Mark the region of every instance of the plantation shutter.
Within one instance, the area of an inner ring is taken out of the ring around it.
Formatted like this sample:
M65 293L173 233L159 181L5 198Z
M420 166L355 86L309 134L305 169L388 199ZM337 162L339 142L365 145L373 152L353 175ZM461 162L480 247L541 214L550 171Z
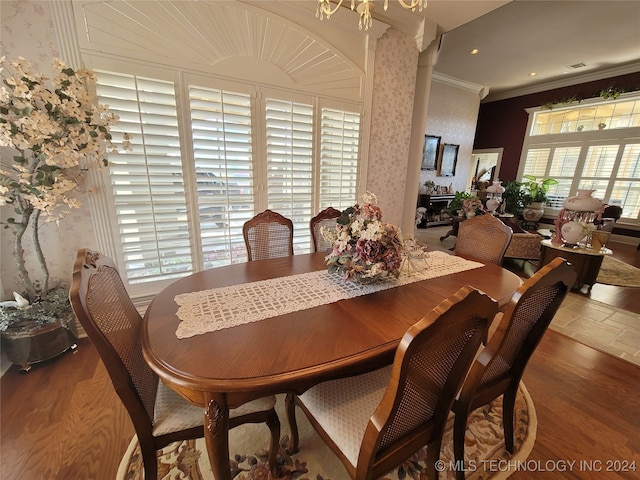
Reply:
M359 113L328 109L321 109L321 126L319 184L319 203L321 209L332 207L342 210L354 204L356 199L357 168L359 147L359 139L360 117Z
M620 160L620 164L612 188L610 196L611 202L623 206L623 210L625 215L632 218L640 218L640 143L630 143L625 146Z
M208 268L246 261L247 257L242 232L242 225L254 215L254 184L252 167L251 108L249 95L191 86L189 90L192 134L196 179L197 200L204 267Z
M181 276L192 271L192 262L189 238L175 95L173 83L138 76L97 71L97 93L100 103L109 105L112 111L120 116L118 130L131 134L133 151L110 156L110 178L120 241L124 257L126 276L130 283L137 283Z
M294 102L271 99L267 99L265 107L266 111L267 178L267 198L268 208L279 213L293 221L294 229L294 253L309 253L311 249L309 224L311 216L313 181L313 106Z
M538 149L531 149L527 151L527 153L523 175L532 175L539 178L544 177L547 171L548 162L550 157L550 148L542 148Z
M559 184L550 186L548 196L548 204L553 208L563 209L563 200L569 196L574 179L574 175L577 169L581 150L580 146L575 147L557 147L552 150L552 156L550 164L548 176L557 180Z

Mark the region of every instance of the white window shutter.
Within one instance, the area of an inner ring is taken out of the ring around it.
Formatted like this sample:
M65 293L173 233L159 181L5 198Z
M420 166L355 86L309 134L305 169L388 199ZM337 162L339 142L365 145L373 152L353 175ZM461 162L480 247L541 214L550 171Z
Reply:
M294 227L294 253L309 253L311 249L309 224L311 217L313 182L313 106L294 102L271 99L266 99L267 188L267 196L268 208L292 220Z
M133 151L109 156L111 184L120 241L125 263L126 277L131 284L181 276L192 271L192 262L187 223L186 206L174 88L174 83L129 75L97 71L98 82L97 91L99 102L108 105L112 111L120 116L118 130L131 134Z
M254 215L254 185L252 165L252 133L250 96L243 94L192 86L189 90L193 148L194 152L199 222L204 268L208 268L246 261L247 256L242 233L242 225Z
M342 210L353 205L356 199L357 170L358 164L360 124L360 117L359 113L324 108L321 113L320 163L319 194L319 203L321 209L332 207Z

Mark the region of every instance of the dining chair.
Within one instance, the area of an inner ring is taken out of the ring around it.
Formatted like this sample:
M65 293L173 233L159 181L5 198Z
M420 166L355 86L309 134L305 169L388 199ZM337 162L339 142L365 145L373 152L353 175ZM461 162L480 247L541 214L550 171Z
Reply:
M323 238L321 233L321 229L323 226L329 228L335 228L336 224L336 219L342 215L340 211L332 207L328 207L320 212L310 220L310 228L312 240L313 252L326 251L332 248L332 244Z
M594 222L598 227L600 229L607 231L612 232L616 222L619 220L622 214L622 207L615 205L607 205L603 210L600 218Z
M512 236L503 257L505 259L515 259L535 262L540 259L541 242L545 238L537 233L531 233L524 230L516 223L504 218L500 220L506 225L512 229Z
M142 319L125 289L123 282L112 260L98 252L82 249L77 252L69 296L74 311L105 366L117 394L127 410L135 429L142 454L146 479L155 479L157 475L157 451L175 441L202 438L204 434L204 409L189 403L161 382L156 374L148 365L143 356L141 340ZM267 423L271 433L269 460L271 469L275 472L280 432L280 423L274 407L276 400L274 395L253 401L229 412L229 429L244 423Z
M467 420L469 413L503 395L502 404L504 436L506 450L512 454L514 450L514 405L519 384L526 366L550 323L575 281L576 275L572 265L562 258L557 257L524 282L514 294L506 308L495 332L474 362L452 409L455 414L454 427L454 453L457 465L461 465L464 458L464 440ZM464 469L457 469L456 478L461 480L465 478Z
M291 220L278 213L271 210L267 209L246 222L243 226L243 234L249 261L288 256L293 254L293 224Z
M460 223L454 253L460 255L467 257L472 257L475 259L500 265L512 236L512 229L491 214L483 214L467 219Z
M290 449L295 452L299 450L299 438L295 416L295 405L299 406L321 437L343 462L352 478L360 480L377 478L402 463L427 444L427 476L430 480L437 479L435 464L439 458L443 434L451 406L486 331L488 319L493 318L499 308L494 300L470 286L466 286L442 302L406 331L398 346L391 366L368 373L320 383L298 396L289 393L286 397L286 411L291 431Z

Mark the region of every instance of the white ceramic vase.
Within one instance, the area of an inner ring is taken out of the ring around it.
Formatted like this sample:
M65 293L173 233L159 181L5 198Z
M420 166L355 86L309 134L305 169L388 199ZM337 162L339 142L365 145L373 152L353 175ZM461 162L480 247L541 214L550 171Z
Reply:
M579 223L574 221L570 221L563 224L561 228L561 236L564 243L571 245L575 245L585 238L585 232L582 225Z
M592 196L592 195L595 190L579 189L576 195L565 199L563 203L564 208L568 210L588 212L596 212L600 210L603 205L602 201Z
M498 200L494 198L489 198L486 202L486 207L489 212L493 212L499 207L501 202Z
M532 222L538 222L544 214L544 208L542 202L533 202L526 206L523 210L523 217L525 221Z

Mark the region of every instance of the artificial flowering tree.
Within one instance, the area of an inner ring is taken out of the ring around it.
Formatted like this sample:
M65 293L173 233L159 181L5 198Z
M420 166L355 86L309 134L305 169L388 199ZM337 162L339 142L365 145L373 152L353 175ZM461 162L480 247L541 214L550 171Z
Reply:
M58 221L72 210L80 206L80 196L84 193L83 178L88 169L107 165L107 154L118 150L111 133L111 127L120 119L105 106L98 103L94 91L95 76L92 71L85 69L74 70L58 59L53 60L53 78L47 78L44 74L35 72L29 62L20 57L8 61L2 56L0 63L2 82L0 89L0 147L3 147L0 171L0 207L13 209L3 226L13 232L13 251L18 279L23 290L14 302L3 302L4 306L26 309L45 302L49 296L52 302L69 303L64 294L51 287L47 262L41 245L40 228L43 222ZM41 273L37 277L28 271L25 256L27 251L33 252ZM4 324L0 323L0 331L11 323L7 311L17 309L1 308ZM123 133L122 148L128 148L129 136ZM31 248L25 248L27 241L31 242Z

